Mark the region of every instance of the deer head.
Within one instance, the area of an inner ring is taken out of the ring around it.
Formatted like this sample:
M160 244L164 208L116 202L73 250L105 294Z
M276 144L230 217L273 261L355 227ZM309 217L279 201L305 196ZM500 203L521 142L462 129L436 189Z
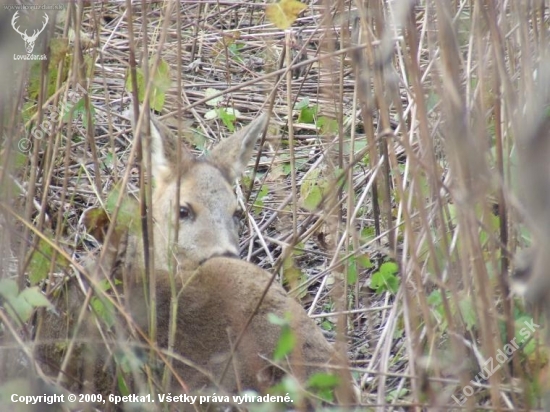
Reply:
M255 144L267 123L267 115L263 114L250 124L220 143L205 158L196 158L182 146L180 162L176 164L174 139L169 130L157 120L153 118L151 122L151 139L152 167L151 174L155 181L152 203L152 211L154 222L155 267L167 270L174 255L179 268L193 268L214 256L238 256L238 227L239 207L233 188L233 184L243 171L252 153ZM179 225L178 238L174 243L175 204L178 204L178 221ZM177 196L179 184L179 199Z

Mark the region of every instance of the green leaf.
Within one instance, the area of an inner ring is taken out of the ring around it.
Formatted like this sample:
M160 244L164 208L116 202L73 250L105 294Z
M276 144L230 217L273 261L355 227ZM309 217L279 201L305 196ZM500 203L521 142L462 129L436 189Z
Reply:
M15 321L19 319L24 323L28 321L33 311L33 307L27 302L23 299L17 298L10 301L6 308L11 318Z
M360 254L358 255L352 255L348 260L349 264L348 265L347 280L348 284L354 284L357 282L359 269L367 269L373 267L373 265L369 258L368 254Z
M294 110L301 110L308 107L309 105L309 97L306 96L306 97L297 102L294 107Z
M303 170L305 165L306 165L308 160L303 158L295 158L295 165L296 171ZM284 175L288 176L291 172L292 167L290 162L286 162L281 165L278 166L281 170ZM288 160L290 156L283 154L281 154L281 159Z
M114 305L106 299L102 299L95 296L90 299L90 304L94 312L107 326L112 327L115 322L114 309Z
M523 345L523 352L526 356L530 356L539 351L541 346L544 346L544 342L539 341L544 338L544 333L538 333L538 340L534 335L537 328L530 327L533 325L533 318L529 315L526 314L518 317L515 321L515 342L519 345Z
M397 389L390 391L386 397L386 401L388 402L392 402L392 403L406 396L409 392L409 390L405 388L401 388L400 390Z
M132 233L140 233L141 230L138 204L133 200L123 195L117 218L117 227L129 227ZM109 194L105 203L105 208L109 216L112 216L116 206L120 193L120 186L115 186Z
M217 118L218 116L218 114L217 109L211 109L213 110L207 110L209 111L205 112L204 117L206 120L213 120Z
M205 104L212 107L217 107L223 100L225 98L221 95L219 96L211 99L205 102ZM213 88L207 88L205 91L205 98L208 97L216 95L220 93L220 91Z
M387 263L382 264L380 268L380 272L381 272L388 275L392 275L398 272L398 266L396 263L392 262L385 262Z
M139 102L143 103L145 95L145 88L146 86L143 71L140 67L136 67L136 74L137 94ZM132 73L129 68L128 75L126 81L125 88L129 93L133 93L133 84Z
M18 287L16 281L12 279L0 279L0 294L4 299L8 300L12 298L16 298L18 294Z
M375 229L373 226L368 226L363 229L360 234L362 242L366 243L370 242L374 240L376 236Z
M48 277L50 268L50 261L53 252L51 244L41 239L40 238L37 248L33 251L29 266L29 279L32 285L36 285L37 284Z
M296 343L296 339L295 335L288 324L282 328L280 336L273 354L274 361L279 361L283 359L292 352L294 348Z
M4 306L8 314L13 321L19 323L19 320L26 322L30 317L34 309L33 305L27 301L23 293L19 294L17 283L12 279L2 279L0 282L0 294L7 302ZM32 300L32 296L33 292L30 292L28 297Z
M105 322L105 324L112 328L115 322L115 311L114 304L104 297L104 292L105 292L111 289L111 285L107 279L101 281L96 285L95 290L97 296L93 296L91 300L90 299L90 304L97 316Z
M313 388L334 388L338 385L339 381L339 377L333 374L323 373L315 373L308 379L307 383L308 387Z
M130 391L126 382L124 378L123 374L117 374L117 382L119 390L122 396L128 396L130 393Z
M443 300L442 298L441 291L439 290L435 290L430 293L428 297L427 302L430 306L437 306L442 305Z
M158 64L157 69L152 75L152 83L149 104L152 109L157 111L161 111L164 105L166 92L171 85L170 68L167 62L161 59ZM138 99L140 103L143 103L145 96L145 92L147 84L142 68L136 67L136 82L138 90ZM128 71L125 88L129 93L133 92L131 71ZM149 67L152 68L152 59L149 63Z
M46 297L39 289L37 286L33 287L26 288L20 293L19 298L23 299L33 307L48 307L50 308L54 306L50 302Z
M81 98L73 104L72 105L67 102L69 109L64 115L63 118L64 121L68 121L71 113L72 111L72 116L73 120L75 118L79 115L85 116L86 113L85 109L85 105L84 98Z
M301 204L303 208L309 211L315 211L320 204L323 198L323 192L321 188L322 183L324 187L323 181L320 177L320 171L316 169L309 172L305 178L302 185L300 189L301 199Z
M309 378L306 385L320 397L326 401L334 401L334 390L339 383L340 380L339 377L333 374L321 373L316 373Z
M372 268L375 265L371 262L369 254L364 253L366 254L362 254L356 255L357 262L361 268L366 269Z
M267 316L268 321L273 324L281 327L281 333L279 338L275 349L273 355L273 360L278 361L284 359L287 355L291 353L295 346L296 342L296 338L293 332L290 327L289 314L285 315L285 318L281 318L276 315L272 313L268 313Z
M325 116L322 116L317 119L316 125L319 130L320 130L321 134L334 134L338 132L338 124L336 120Z
M171 78L170 67L168 63L164 59L160 59L158 64L157 69L154 75L154 82L155 88L159 91L164 93L171 87L172 83ZM152 67L152 60L150 63Z
M326 319L322 321L320 326L321 326L322 329L328 331L333 331L335 327L333 323L331 323L328 319L327 321Z
M313 184L312 186L308 188L307 194L303 198L302 204L305 209L309 211L313 211L317 209L317 207L321 204L322 200L322 191L317 185Z
M374 290L379 294L386 292L389 292L393 294L397 293L399 286L399 279L394 275L398 272L398 267L395 263L391 262L387 262L382 264L380 268L377 272L373 274L371 278L370 287Z
M217 111L218 116L231 133L235 131L235 123L237 119L237 117L240 113L236 110L234 110L230 108L218 108Z
M306 105L300 109L299 117L298 118L298 122L309 124L314 124L315 122L315 118L317 114L318 110L318 106L309 107Z
M166 94L171 85L170 67L165 60L161 59L158 64L157 69L153 76L153 87L151 91L150 103L150 107L154 110L161 111L164 106ZM151 62L150 62L152 67L152 60Z
M212 120L218 118L223 122L230 132L235 132L235 123L238 117L240 117L240 112L235 109L223 107L218 107L220 108L215 108L210 110L205 113L204 118L207 120Z
M355 256L351 256L348 261L347 272L347 280L348 284L354 284L357 282L358 278L358 273L356 261Z

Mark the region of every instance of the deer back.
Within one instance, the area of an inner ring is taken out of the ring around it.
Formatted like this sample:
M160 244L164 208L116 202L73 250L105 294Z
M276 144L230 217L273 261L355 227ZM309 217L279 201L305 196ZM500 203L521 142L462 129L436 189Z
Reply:
M327 341L314 321L309 318L301 306L287 294L278 283L272 284L260 305L260 300L270 281L270 274L252 264L232 258L219 257L208 260L196 270L178 272L173 280L176 287L174 293L170 286L171 281L169 272L157 272L157 301L158 343L160 347L168 347L171 317L171 305L176 294L178 301L174 351L180 354L203 370L210 372L210 376L204 375L191 366L175 361L175 368L190 388L215 387L219 385L227 391L234 392L240 389L252 389L262 392L269 388L286 373L290 373L303 382L314 372L327 371L328 366L341 366L342 362L334 349ZM297 341L294 353L286 360L277 365L271 361L281 335L281 325L269 322L268 314L287 320ZM142 328L147 328L147 312L143 304L143 296L133 292L132 312L135 320ZM244 332L241 342L237 346L237 341L248 319L254 312L258 304L260 308ZM236 345L236 350L232 361L231 351ZM138 286L136 290L144 290Z

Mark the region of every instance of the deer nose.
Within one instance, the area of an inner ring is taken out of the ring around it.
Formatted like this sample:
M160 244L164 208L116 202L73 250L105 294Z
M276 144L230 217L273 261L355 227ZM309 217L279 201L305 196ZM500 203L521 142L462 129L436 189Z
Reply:
M235 253L228 251L219 255L211 256L211 258L216 257L223 257L234 258L238 259L239 257L239 255Z
M235 259L239 259L239 256L236 254L232 252L226 251L228 252L220 253L215 253L210 256L209 257L204 259L199 262L199 265L201 265L207 262L208 260L219 257L223 257Z

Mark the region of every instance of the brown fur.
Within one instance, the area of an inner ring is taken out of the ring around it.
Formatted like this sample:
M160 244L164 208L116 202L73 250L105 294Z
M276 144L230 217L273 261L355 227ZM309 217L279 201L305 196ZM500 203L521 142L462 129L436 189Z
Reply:
M262 391L270 387L283 373L261 357L271 359L280 336L281 326L270 323L267 318L268 312L283 318L287 313L291 316L299 344L297 348L299 358L311 366L304 367L284 365L285 369L303 378L315 371L322 371L330 363L338 365L338 357L332 346L328 343L317 326L294 300L288 297L279 284L272 285L237 349L235 356L236 371L230 366L222 382L217 381L230 358L231 349L260 299L269 281L270 275L254 265L236 259L224 258L212 258L202 265L195 271L181 271L176 276L175 281L178 297L178 322L174 351L211 373L216 382L180 362L174 362L175 369L192 390L219 384L227 391L234 392L240 387ZM158 346L166 348L170 317L170 304L172 295L169 285L169 273L159 271L157 287ZM140 326L145 327L147 314L143 309L142 299L132 302L134 318Z
M147 361L150 345L144 341L148 335L150 310L140 241L132 234L128 247L118 229L108 249L107 265L97 272L124 279L124 291L122 300L113 299L127 316L118 315L114 327L106 327L89 311L85 312L78 333L75 329L85 295L72 278L55 302L59 314L43 313L43 326L37 336L37 353L47 372L53 375L58 372L68 347L68 339L74 337L76 344L63 380L69 390L108 394L118 392L121 362L114 363L113 355L133 362L130 373L125 374L130 393L151 392L151 387L143 383L153 381L160 392L195 393L205 388L210 391L232 393L246 389L264 391L289 371L303 383L315 371L329 371L327 365L340 366L346 365L302 308L277 284L271 285L260 307L231 358L230 354L247 320L253 312L269 282L270 274L255 266L237 259L219 256L238 256L237 225L234 215L238 206L230 184L244 169L259 134L266 124L266 116L262 117L216 147L208 160L198 161L186 153L180 165L176 167L165 153L161 129L152 122L153 174L156 184L153 196L157 332L153 344L164 354ZM289 314L297 345L289 360L276 366L270 362L281 333L281 326L268 322L269 312L283 319ZM172 227L175 196L178 179L180 184L179 205L192 212L180 215L178 239L174 243ZM169 387L162 389L161 380L162 360L171 359L175 374ZM176 326L172 346L170 325L174 318ZM350 388L351 378L341 386L342 392ZM170 263L174 256L178 265L174 269ZM178 306L175 316L171 315L174 304ZM144 378L143 370L147 370L148 379Z
M335 372L334 368L341 367L346 364L326 340L320 330L298 303L288 296L279 284L273 283L247 329L231 360L231 352L246 322L256 307L270 279L270 275L256 266L236 259L219 257L209 260L195 270L181 271L173 277L177 298L177 327L175 333L172 364L176 375L169 389L173 393L235 393L246 388L264 392L289 372L303 384L315 372ZM78 333L75 337L77 344L64 379L65 385L70 391L108 394L117 393L116 368L108 352L124 353L130 360L137 358L142 367L147 363L145 351L135 351L145 345L128 343L129 330L137 327L147 333L149 311L145 302L143 283L138 282L125 285L126 306L133 319L132 327L122 326L125 322L119 318L120 324L111 331L104 329L101 333L107 337L107 343L103 342L93 314L88 311ZM49 342L38 346L38 353L44 362L44 370L53 374L57 373L69 338L74 336L74 327L84 298L72 280L68 294L56 302L62 321L53 314L46 314L44 320L48 326L40 337L40 342ZM163 350L168 348L173 297L170 285L171 275L159 269L157 275L157 347ZM269 312L281 318L288 316L298 343L290 358L276 365L270 361L280 336L281 327L268 321ZM136 393L146 379L138 370L126 377L132 393ZM155 373L156 363L148 362L153 371L151 377L160 385L160 369ZM221 375L230 359L230 364L223 379ZM185 389L178 384L179 380L185 382ZM134 279L140 279L142 274L135 274ZM164 352L167 359L171 356Z

